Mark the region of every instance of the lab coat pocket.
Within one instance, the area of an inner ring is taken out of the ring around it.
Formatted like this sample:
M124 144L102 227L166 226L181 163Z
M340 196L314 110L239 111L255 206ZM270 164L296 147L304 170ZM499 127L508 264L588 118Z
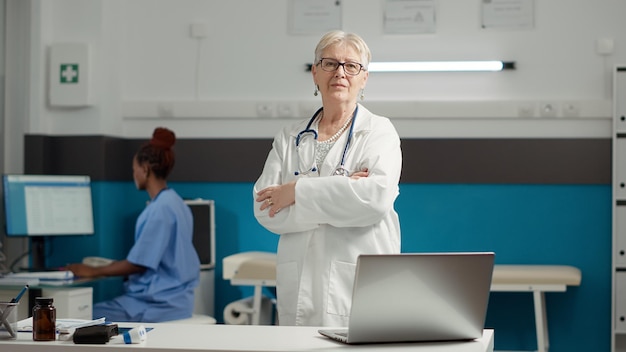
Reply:
M277 279L280 280L280 285L277 285L276 289L277 298L277 302L279 306L279 314L289 314L287 315L295 314L297 305L298 289L299 286L298 281L298 277L297 262L278 263L276 269Z
M355 274L356 265L352 263L335 261L331 263L327 301L328 301L327 312L330 314L345 316L349 316L350 312L352 291Z

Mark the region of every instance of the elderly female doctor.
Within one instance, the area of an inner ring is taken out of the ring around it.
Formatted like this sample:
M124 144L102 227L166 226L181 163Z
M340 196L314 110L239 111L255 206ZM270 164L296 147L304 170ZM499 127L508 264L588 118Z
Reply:
M363 93L368 77L367 68L371 54L365 42L358 35L333 30L322 37L315 50L315 59L312 72L316 95L320 92L323 106L309 119L283 129L275 138L261 175L254 186L255 216L261 225L280 236L277 252L277 307L280 325L347 326L351 303L351 296L357 258L361 254L400 253L400 225L393 204L399 192L398 186L402 161L399 136L389 119L375 115L357 102L357 97Z

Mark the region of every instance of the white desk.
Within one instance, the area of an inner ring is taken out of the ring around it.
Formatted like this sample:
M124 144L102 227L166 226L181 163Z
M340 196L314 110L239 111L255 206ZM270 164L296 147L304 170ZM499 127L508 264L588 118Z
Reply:
M148 332L147 341L142 344L124 345L121 336L116 336L107 345L75 345L71 341L33 342L31 333L18 333L17 340L0 340L0 350L16 352L34 352L101 351L108 348L112 350L123 349L129 351L156 352L207 351L238 351L242 352L279 351L297 352L302 351L385 351L444 352L493 352L494 330L485 330L482 338L474 341L462 342L420 343L346 345L333 341L318 334L316 327L257 326L253 325L201 325L151 324L147 323L143 326L155 328ZM120 328L138 325L135 323L119 323Z

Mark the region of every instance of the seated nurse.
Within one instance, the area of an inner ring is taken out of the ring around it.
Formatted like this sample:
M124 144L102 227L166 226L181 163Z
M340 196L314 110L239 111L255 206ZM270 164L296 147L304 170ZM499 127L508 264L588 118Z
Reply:
M137 219L135 231L135 242L126 258L101 267L93 267L82 264L71 264L66 267L79 277L124 276L128 277L124 284L124 294L113 299L95 304L93 310L93 318L105 317L108 321L131 322L160 322L187 318L192 316L194 301L194 289L199 283L200 262L192 242L193 220L191 210L173 189L168 188L166 180L174 165L175 157L172 148L176 140L175 135L171 130L159 127L154 130L153 137L137 151L133 159L133 177L137 189L146 191L151 200Z

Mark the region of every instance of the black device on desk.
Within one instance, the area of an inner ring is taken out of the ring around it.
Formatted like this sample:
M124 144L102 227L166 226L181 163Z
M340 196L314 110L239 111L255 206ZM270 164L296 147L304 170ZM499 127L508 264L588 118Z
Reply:
M76 329L73 335L73 342L76 344L104 344L109 342L110 338L119 334L118 324L108 324L106 325L99 325L83 327Z
M90 176L84 175L29 175L3 174L6 235L11 237L15 236L30 237L32 269L36 271L42 271L46 268L45 257L45 238L51 236L84 235L94 235L93 209Z

